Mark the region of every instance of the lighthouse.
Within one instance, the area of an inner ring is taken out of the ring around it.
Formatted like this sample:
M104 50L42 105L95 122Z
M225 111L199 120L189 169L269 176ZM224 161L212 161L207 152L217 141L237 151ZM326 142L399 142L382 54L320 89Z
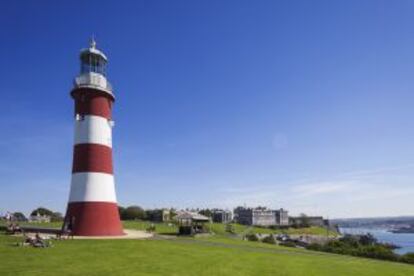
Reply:
M70 94L74 101L75 107L74 117L75 125L72 172L69 200L63 228L70 229L74 235L85 236L108 236L123 235L123 231L118 210L115 188L112 154L112 128L114 124L112 117L112 109L115 98L112 88L106 77L107 58L103 52L97 49L96 42L92 39L89 47L80 51L80 73L74 80L74 86Z

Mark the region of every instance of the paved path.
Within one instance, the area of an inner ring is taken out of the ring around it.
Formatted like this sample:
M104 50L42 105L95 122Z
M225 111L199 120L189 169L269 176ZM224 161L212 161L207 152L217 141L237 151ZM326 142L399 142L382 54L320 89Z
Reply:
M153 237L154 235L145 231L136 230L128 229L124 229L124 231L125 235L119 236L92 236L94 237L88 236L75 236L74 239L148 239Z

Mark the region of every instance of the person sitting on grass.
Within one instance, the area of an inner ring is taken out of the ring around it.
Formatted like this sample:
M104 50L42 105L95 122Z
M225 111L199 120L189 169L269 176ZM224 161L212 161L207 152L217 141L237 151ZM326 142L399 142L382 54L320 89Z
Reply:
M26 246L33 245L34 243L34 238L27 235L25 234L27 233L23 233L23 242L16 244L19 246Z
M25 240L24 242L30 244L31 246L34 242L34 238L26 235L27 234L24 234Z
M37 232L35 236L35 237L34 241L32 245L35 247L43 247L41 248L49 247L50 245L49 243L45 241L45 239L40 236L39 232Z

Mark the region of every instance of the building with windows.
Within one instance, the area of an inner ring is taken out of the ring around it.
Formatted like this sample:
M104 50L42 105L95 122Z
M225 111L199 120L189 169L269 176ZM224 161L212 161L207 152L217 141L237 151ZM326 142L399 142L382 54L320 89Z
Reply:
M276 220L277 225L285 226L289 225L289 220L288 211L283 209L284 208L279 208L281 209L275 210Z
M234 221L240 224L247 225L252 225L253 223L253 209L239 206L240 207L236 207L233 212L234 214Z
M233 219L232 212L228 210L217 209L213 209L212 212L212 221L218 223L230 223L232 220Z
M269 226L285 226L289 225L288 211L283 209L272 210L265 207L250 208L242 207L238 207L234 209L234 219L237 223L246 225Z
M309 216L304 215L296 217L291 217L290 216L289 221L291 225L304 226L317 226L322 227L328 225L329 225L329 221L322 218L324 217L320 216Z
M147 219L154 222L162 222L171 221L170 212L168 209L155 209L153 210L147 210L146 213Z

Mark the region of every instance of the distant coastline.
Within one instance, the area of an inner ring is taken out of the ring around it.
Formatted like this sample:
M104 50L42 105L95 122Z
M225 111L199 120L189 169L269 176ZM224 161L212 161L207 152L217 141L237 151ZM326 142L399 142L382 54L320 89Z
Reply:
M392 229L391 229L387 231L395 234L414 234L414 227L412 226L408 227L404 227Z

